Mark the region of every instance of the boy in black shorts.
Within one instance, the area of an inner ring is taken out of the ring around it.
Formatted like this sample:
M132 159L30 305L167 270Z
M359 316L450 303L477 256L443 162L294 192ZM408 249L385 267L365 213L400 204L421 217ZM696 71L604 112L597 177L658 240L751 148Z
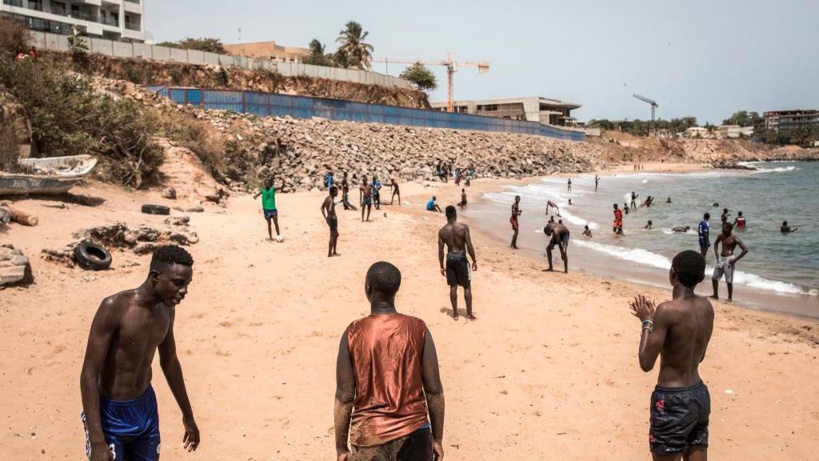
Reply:
M713 330L714 312L711 303L705 298L694 294L695 286L704 279L705 259L695 251L688 250L680 253L673 259L669 277L673 290L673 299L658 306L640 294L630 304L632 314L642 321L641 340L638 353L641 369L646 372L653 370L657 357L661 355L660 368L657 385L651 397L649 441L654 460L672 460L705 461L707 457L710 395L698 372L698 366L703 360Z
M450 288L450 299L453 310L453 319L457 320L459 316L457 305L457 286L463 286L468 319L472 320L476 319L472 312L471 271L477 271L477 263L474 248L472 244L469 228L466 224L457 222L457 212L454 206L447 206L445 213L448 223L439 231L438 240L438 251L441 274L445 277ZM471 270L466 254L467 251L472 260ZM447 248L445 267L444 252L445 245Z

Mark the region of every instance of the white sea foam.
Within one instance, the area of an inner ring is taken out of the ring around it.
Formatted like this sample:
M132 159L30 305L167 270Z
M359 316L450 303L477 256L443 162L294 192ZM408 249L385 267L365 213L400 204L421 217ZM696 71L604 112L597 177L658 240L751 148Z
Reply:
M660 269L668 270L671 266L671 260L665 256L642 249L632 249L582 240L573 240L574 244L616 257L616 258ZM807 291L794 284L766 279L751 273L736 271L734 275L734 283L765 290L791 294L798 294L819 295L819 290L811 290ZM706 267L706 275L713 273L713 267Z

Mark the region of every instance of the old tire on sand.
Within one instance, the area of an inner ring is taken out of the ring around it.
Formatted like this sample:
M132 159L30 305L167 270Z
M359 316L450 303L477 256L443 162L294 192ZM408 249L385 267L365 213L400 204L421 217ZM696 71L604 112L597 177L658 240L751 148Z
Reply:
M141 212L146 214L163 215L170 215L170 208L166 206L160 205L153 205L147 204L142 206Z
M111 254L103 247L92 242L86 241L81 241L75 248L73 252L73 256L78 265L84 269L96 271L105 270L111 266L112 260Z

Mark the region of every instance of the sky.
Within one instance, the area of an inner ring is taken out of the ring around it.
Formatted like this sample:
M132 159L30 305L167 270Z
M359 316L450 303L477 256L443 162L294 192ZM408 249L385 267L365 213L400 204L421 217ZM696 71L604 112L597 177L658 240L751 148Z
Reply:
M327 46L327 52L336 50L335 40L348 20L358 21L369 34L367 41L375 47L374 58L441 61L451 52L456 61L490 61L491 71L480 75L475 68L464 67L455 74L455 99L494 99L539 96L582 104L582 108L572 113L581 121L596 119L650 119L650 106L632 97L635 92L658 101L657 117L665 118L695 116L700 124L721 122L737 110L760 111L795 109L819 109L819 0L574 0L523 0L491 1L417 0L409 1L317 0L279 1L269 0L146 0L145 25L155 41L176 40L188 37L218 37L225 43L238 43L240 28L242 42L273 41L285 46L306 46L315 37ZM440 87L430 94L430 101L447 101L445 67L432 66ZM396 76L403 67L392 63L388 72ZM376 63L373 70L384 73L385 65Z

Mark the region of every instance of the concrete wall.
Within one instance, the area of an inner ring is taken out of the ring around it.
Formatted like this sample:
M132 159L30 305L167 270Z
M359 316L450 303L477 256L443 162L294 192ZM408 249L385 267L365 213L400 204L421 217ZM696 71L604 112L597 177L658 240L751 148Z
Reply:
M408 81L397 77L371 72L352 69L342 69L296 63L279 63L269 60L201 52L196 50L183 50L138 43L132 44L101 39L85 37L85 41L89 44L90 52L123 58L139 58L167 62L172 61L200 65L218 65L248 69L275 71L286 77L306 76L324 79L407 89L414 89ZM69 50L67 37L43 32L31 31L32 42L37 48L64 52Z

